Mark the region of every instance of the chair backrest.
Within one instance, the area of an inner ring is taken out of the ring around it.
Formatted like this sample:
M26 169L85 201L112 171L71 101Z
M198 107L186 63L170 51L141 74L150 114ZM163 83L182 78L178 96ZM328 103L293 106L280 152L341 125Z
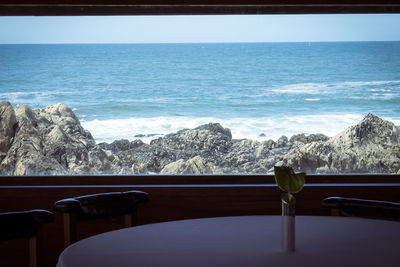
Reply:
M140 191L129 191L125 192L116 192L95 194L76 197L60 200L55 203L54 206L58 211L65 213L76 214L76 219L79 221L110 217L133 213L135 210L137 204L147 202L149 198L147 193Z
M390 220L400 221L400 203L394 202L361 199L353 198L333 197L329 197L322 200L322 206L325 207L330 208L334 211L332 213L336 215L358 217L377 219L381 219Z
M76 228L76 221L84 221L116 216L125 215L125 227L129 227L134 225L136 220L136 206L141 203L147 202L149 199L148 193L141 191L128 191L126 192L121 192L101 193L97 194L80 196L57 201L54 205L55 209L63 213L64 215L64 243L65 247L72 243L77 241Z
M25 238L29 239L29 257L30 267L35 267L39 264L37 263L38 259L38 234L40 225L48 223L52 223L54 220L54 214L46 210L41 210L37 209L39 210L35 210L12 212L0 213L0 240L11 240L16 239Z

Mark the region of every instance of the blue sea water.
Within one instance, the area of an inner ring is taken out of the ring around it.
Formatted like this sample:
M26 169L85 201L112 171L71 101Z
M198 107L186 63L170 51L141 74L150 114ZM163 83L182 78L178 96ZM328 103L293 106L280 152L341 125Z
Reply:
M322 42L318 43L220 43L178 44L82 44L48 45L0 45L0 101L10 101L13 105L26 104L34 108L41 108L61 101L72 108L85 128L91 131L97 142L126 138L132 140L139 134L159 136L211 122L218 122L231 129L234 138L276 139L282 135L290 136L297 133L323 133L331 137L358 121L369 112L400 125L400 42Z

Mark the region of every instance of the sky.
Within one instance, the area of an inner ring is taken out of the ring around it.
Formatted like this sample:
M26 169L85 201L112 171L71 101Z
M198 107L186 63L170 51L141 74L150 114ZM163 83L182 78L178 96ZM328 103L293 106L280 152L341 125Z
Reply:
M225 15L203 16L127 16L39 17L0 17L0 44L43 43L176 43L221 42L306 42L329 41L400 41L400 14L336 14L334 15Z

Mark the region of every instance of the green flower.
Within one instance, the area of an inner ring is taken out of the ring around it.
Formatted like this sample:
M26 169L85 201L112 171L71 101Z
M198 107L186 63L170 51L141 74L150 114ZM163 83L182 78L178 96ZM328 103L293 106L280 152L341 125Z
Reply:
M303 187L304 186L306 173L301 173L295 174L293 168L286 166L274 166L274 168L275 180L279 188L284 191L289 193L296 193L300 191Z

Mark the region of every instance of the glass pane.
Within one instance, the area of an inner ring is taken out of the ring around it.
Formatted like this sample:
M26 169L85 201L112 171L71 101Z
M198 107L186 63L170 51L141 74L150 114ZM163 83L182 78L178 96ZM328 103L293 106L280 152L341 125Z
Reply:
M400 71L400 14L367 15L182 16L94 17L0 17L0 95L0 109L0 175L105 174L271 174L274 165L287 165L308 173L400 173Z

